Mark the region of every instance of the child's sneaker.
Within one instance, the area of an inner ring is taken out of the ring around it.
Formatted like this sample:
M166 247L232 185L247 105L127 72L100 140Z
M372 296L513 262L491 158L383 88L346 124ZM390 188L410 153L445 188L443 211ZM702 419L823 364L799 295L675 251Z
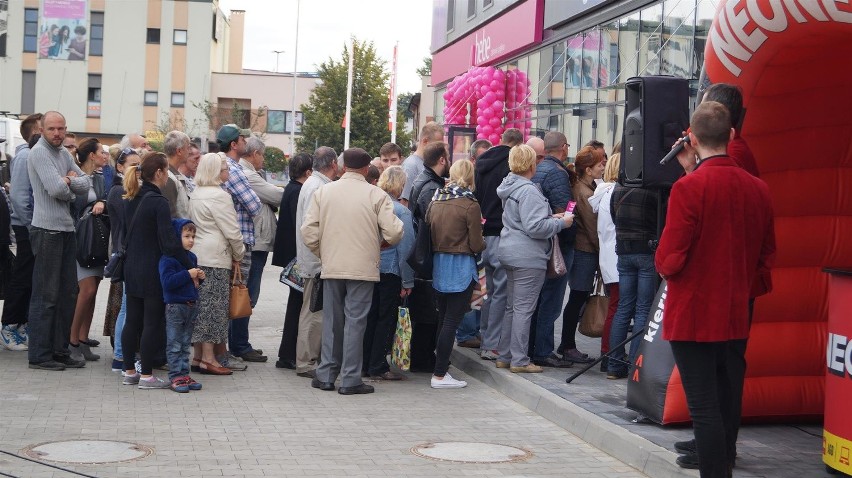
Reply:
M140 379L141 375L137 373L131 375L127 375L125 371L125 374L122 383L124 385L135 385L139 384Z
M147 378L140 378L138 382L138 389L163 389L170 388L170 383L156 377L152 375L151 377Z
M171 381L170 388L174 391L180 393L188 393L190 390L188 381L190 377L183 376L185 377L177 377Z
M24 341L18 333L18 327L15 325L5 325L0 330L0 343L5 348L12 351L23 351L28 349L28 348Z
M124 364L123 359L115 359L115 357L112 361L111 371L116 372L123 372L124 370Z
M203 389L202 388L202 384L198 382L195 381L192 377L188 376L186 377L189 390L196 391Z

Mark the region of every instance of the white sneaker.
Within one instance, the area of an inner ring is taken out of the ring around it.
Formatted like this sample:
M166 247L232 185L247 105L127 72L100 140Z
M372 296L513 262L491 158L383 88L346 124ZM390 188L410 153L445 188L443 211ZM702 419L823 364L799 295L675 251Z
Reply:
M448 388L463 388L467 386L467 382L459 380L454 379L449 373L446 373L443 379L439 379L432 375L431 382L431 387L437 389Z
M17 329L17 333L23 345L28 347L28 323L24 323L19 325Z
M28 347L22 338L18 333L18 327L13 325L5 325L0 330L0 345L9 350L14 351L24 351L28 349Z

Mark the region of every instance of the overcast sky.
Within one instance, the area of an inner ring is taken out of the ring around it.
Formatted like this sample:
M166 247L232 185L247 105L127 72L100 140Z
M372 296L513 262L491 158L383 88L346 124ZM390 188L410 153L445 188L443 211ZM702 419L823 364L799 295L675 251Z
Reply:
M378 55L387 61L387 68L390 72L394 44L399 41L398 68L399 79L398 92L419 92L421 83L415 70L422 65L422 59L430 54L432 0L301 0L299 17L298 72L316 71L318 65L330 57L338 60L346 42L352 34L360 40L373 40ZM243 63L243 68L275 71L276 55L272 50L285 50L280 56L279 72L293 72L296 19L296 0L219 0L220 9L227 15L230 10L245 10L246 22Z

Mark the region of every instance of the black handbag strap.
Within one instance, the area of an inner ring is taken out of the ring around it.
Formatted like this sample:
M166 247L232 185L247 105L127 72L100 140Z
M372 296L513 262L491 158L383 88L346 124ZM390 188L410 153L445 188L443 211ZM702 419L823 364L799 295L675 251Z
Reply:
M126 232L122 240L122 250L126 252L128 238L131 234L134 226L136 222L137 217L142 204L147 197L152 193L148 192L143 195L137 208L133 216Z

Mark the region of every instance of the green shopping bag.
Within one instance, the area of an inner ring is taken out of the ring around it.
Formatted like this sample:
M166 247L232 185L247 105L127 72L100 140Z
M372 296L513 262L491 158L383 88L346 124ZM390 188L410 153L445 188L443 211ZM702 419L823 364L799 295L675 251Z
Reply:
M403 371L409 371L411 363L411 343L412 327L406 298L403 302L403 306L398 308L398 321L391 356L393 364Z

